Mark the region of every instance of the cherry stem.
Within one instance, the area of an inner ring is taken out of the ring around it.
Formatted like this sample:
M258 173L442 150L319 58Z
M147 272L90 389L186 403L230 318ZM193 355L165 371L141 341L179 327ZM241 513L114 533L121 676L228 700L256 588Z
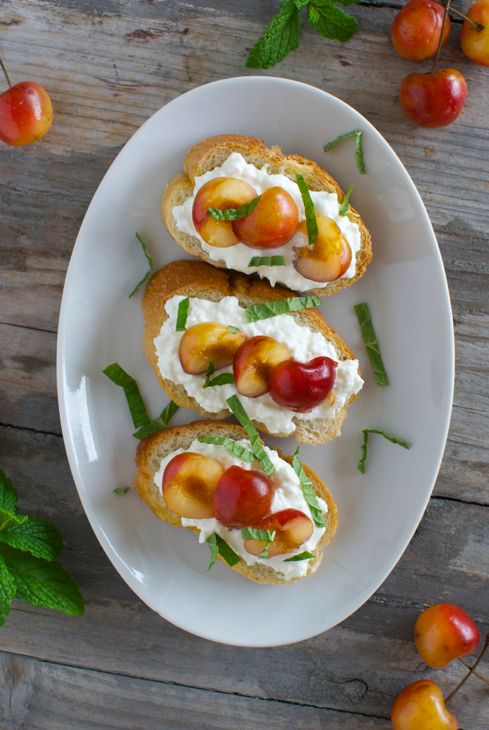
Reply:
M7 81L9 87L12 87L12 84L8 73L5 65L2 58L0 56L0 66L4 74Z
M474 668L467 662L462 658L459 657L459 661L463 664L463 666L470 670L472 670L472 673L479 679L487 685L489 686L489 678L486 677L476 670L474 672Z
M432 69L432 73L434 72L438 63L442 46L445 28L449 11L451 7L452 0L447 0L446 6L445 6L443 19L438 44L437 50Z
M465 676L445 699L445 702L448 702L460 689L474 672L474 671L482 659L489 645L489 633L488 633L484 642L482 650L474 665Z
M462 18L472 25L476 30L480 31L484 30L484 25L473 20L466 15L460 11L452 7L451 12L455 15Z

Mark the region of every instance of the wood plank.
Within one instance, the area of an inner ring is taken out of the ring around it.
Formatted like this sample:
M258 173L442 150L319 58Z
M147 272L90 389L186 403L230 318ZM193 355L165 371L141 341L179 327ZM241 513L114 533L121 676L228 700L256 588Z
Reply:
M268 730L280 730L291 727L301 730L341 730L347 722L349 730L388 730L390 724L388 720L274 701L270 701L187 688L176 685L72 668L16 656L0 652L0 671L3 681L0 685L0 722L3 727L37 730L151 730L155 728L194 730L229 730L231 717L234 726L242 730L254 730L258 726L266 726Z
M268 699L286 700L341 711L387 716L392 697L406 684L430 673L424 670L414 650L411 634L414 621L422 606L447 599L464 606L486 631L489 627L488 585L489 537L486 527L489 508L439 499L433 499L418 532L399 564L374 597L359 611L339 627L299 645L269 649L241 649L213 644L180 631L146 608L125 585L102 552L86 520L65 463L61 438L0 428L0 461L20 489L20 508L51 520L62 530L67 542L62 559L79 582L87 602L87 613L81 618L67 617L18 603L2 630L1 649L50 661L155 680ZM462 726L489 730L489 706L483 703L461 702L459 715ZM461 672L457 665L435 675L446 688L454 685ZM473 685L467 690L472 698ZM126 499L137 499L132 493Z

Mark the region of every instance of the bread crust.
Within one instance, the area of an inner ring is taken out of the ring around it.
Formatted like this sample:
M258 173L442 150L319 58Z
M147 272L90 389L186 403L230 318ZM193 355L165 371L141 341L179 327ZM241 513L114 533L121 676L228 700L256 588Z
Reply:
M151 509L158 518L176 527L183 527L179 516L167 509L162 497L161 490L154 485L153 477L164 457L179 448L188 449L193 440L201 435L227 436L236 440L247 438L245 431L238 425L226 422L206 421L196 421L184 426L168 428L141 441L136 451L136 464L137 470L134 485L139 496ZM327 528L314 552L314 559L310 561L306 576L312 574L317 568L321 560L324 548L333 538L337 528L338 516L336 504L326 485L312 469L303 464L306 473L313 483L316 494L328 504L327 521ZM242 560L231 568L219 554L218 559L227 567L251 581L266 584L287 584L299 581L300 577L287 580L279 573L266 565L247 566ZM278 451L280 457L291 464L292 459ZM198 529L194 527L187 528L198 534Z
M232 152L239 152L249 162L260 168L267 164L271 173L280 172L294 179L297 173L302 174L310 190L333 192L337 194L339 202L343 202L345 194L337 181L325 170L312 160L295 154L285 155L278 146L269 148L259 139L243 135L223 134L202 140L194 145L186 154L183 166L185 174L176 175L168 184L162 197L162 214L163 220L170 234L186 253L201 259L218 268L227 268L224 261L213 261L202 247L200 241L195 237L183 233L177 228L172 209L184 203L186 199L192 196L195 178L222 164ZM359 226L361 235L361 248L357 254L355 276L350 279L338 279L324 287L308 290L308 293L324 297L332 295L352 284L364 274L372 258L371 236L359 213L350 205L349 216Z
M205 298L211 301L219 301L226 296L236 296L240 304L245 307L258 302L294 296L294 292L282 286L271 287L266 281L254 278L229 270L218 269L200 261L179 260L170 263L155 273L148 283L142 302L144 321L143 345L146 355L160 384L177 405L194 410L201 415L210 418L220 419L229 417L229 411L224 409L216 414L207 412L194 398L189 396L183 386L163 377L159 369L154 342L167 318L165 307L166 301L176 295ZM353 394L347 402L336 414L334 418L309 420L301 419L299 414L293 418L296 428L294 434L299 442L310 444L324 443L338 436L349 406L357 397ZM328 324L319 312L313 309L290 313L299 323L319 332L329 341L333 343L341 359L355 359L354 355L344 342ZM257 429L274 436L285 437L292 434L271 434L264 423L253 421Z

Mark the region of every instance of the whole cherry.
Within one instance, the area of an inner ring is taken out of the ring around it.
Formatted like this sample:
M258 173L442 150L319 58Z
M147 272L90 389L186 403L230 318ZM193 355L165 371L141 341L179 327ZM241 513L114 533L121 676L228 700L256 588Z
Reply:
M480 65L489 66L489 0L478 0L469 10L463 24L460 39L462 51L470 60Z
M458 723L456 718L446 707L441 688L435 683L426 679L421 679L407 686L398 694L393 703L391 711L391 720L394 730L458 730Z
M410 0L397 14L394 20L391 32L392 42L396 51L405 59L413 61L422 61L433 56L437 50L441 35L441 44L445 43L450 31L450 21L448 17L443 25L444 6L434 0Z
M414 629L414 638L417 650L424 662L432 668L437 669L445 666L455 659L472 653L476 650L480 640L480 635L478 627L467 613L457 606L452 604L435 604L422 612L416 622Z
M448 68L426 73L414 73L409 75L402 81L400 89L400 102L403 110L410 120L421 126L428 127L441 127L452 123L460 114L465 104L467 93L467 85L461 72L453 68Z
M27 81L12 85L4 64L0 58L0 64L10 87L0 95L0 140L11 146L22 146L30 144L40 139L47 133L51 126L53 117L52 101L43 86L35 82Z

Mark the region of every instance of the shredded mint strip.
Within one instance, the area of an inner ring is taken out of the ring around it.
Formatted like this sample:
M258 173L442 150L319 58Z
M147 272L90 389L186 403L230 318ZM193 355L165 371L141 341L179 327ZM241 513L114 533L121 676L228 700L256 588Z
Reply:
M250 450L238 444L235 440L228 437L221 436L217 437L213 436L203 435L198 437L199 442L208 444L221 445L232 455L248 463L252 463L257 460L255 454Z
M365 174L366 170L363 151L363 131L356 129L341 135L340 135L325 145L323 149L326 153L332 150L338 145L346 139L355 138L355 157L357 168L361 174Z
M131 487L128 486L124 487L118 487L114 488L113 492L117 495L120 496L124 495L128 493L130 488Z
M227 329L233 334L235 334L239 332L241 330L237 327L232 325L228 325Z
M233 395L226 401L229 407L247 434L250 439L252 450L256 458L260 463L265 473L269 476L275 472L275 468L272 463L265 450L264 445L257 431L237 396Z
M235 382L234 375L231 373L223 373L218 375L214 378L210 379L204 383L204 388L226 385L227 384L234 384Z
M221 221L235 221L245 217L251 213L257 206L261 197L262 196L257 196L257 197L237 208L216 209L210 208L207 211L210 216L216 220Z
M403 439L400 439L385 432L379 429L371 428L367 429L363 429L362 433L363 435L361 449L361 457L357 467L361 473L365 473L365 469L368 447L368 437L370 433L380 435L392 443L400 446L406 449L410 449L411 447L410 443Z
M106 367L103 372L113 383L123 388L135 428L148 425L150 419L135 379L131 376L117 363L113 363Z
M294 470L299 478L304 497L309 507L313 521L316 526L321 528L326 527L326 523L323 511L319 505L317 500L317 496L312 481L307 475L304 469L299 456L299 448L297 448L293 455L292 464Z
M297 561L308 560L314 557L312 553L308 551L305 551L301 553L286 559L282 562L293 562Z
M139 233L137 232L135 236L141 247L148 263L149 268L144 276L137 284L134 288L129 295L130 299L146 281L151 275L154 268L154 263L146 244Z
M165 429L168 424L179 408L173 401L170 401L162 411L159 417L150 421L150 422L136 431L133 435L137 439L142 440L148 436L161 431Z
M290 297L282 299L265 301L252 305L244 310L247 321L251 323L256 321L273 317L281 314L298 311L309 308L320 306L321 300L318 296L314 295L305 296Z
M281 255L277 255L273 256L256 256L251 258L248 265L249 267L268 266L285 266L286 262L285 257Z
M349 207L349 202L351 193L353 189L353 186L350 186L347 192L339 209L339 214L343 216L344 216L348 215Z
M210 560L208 570L212 568L216 561L218 555L219 553L231 568L240 561L240 558L225 541L224 539L220 537L217 533L214 533L208 537L206 541L209 547L211 555L210 556Z
M260 554L259 557L263 559L269 559L269 549L275 537L276 532L272 530L263 530L250 527L241 529L241 536L246 540L257 540L265 542L264 548Z
M185 331L186 325L189 309L190 304L190 300L188 297L180 301L178 308L176 326L176 331Z
M367 303L361 303L354 306L362 336L373 371L376 383L379 387L384 387L389 385L389 379L385 369L377 338L372 321L369 307Z
M306 222L309 245L313 245L316 241L318 236L318 229L314 205L307 185L303 176L299 174L296 174L296 181L300 191L304 205L306 217Z

